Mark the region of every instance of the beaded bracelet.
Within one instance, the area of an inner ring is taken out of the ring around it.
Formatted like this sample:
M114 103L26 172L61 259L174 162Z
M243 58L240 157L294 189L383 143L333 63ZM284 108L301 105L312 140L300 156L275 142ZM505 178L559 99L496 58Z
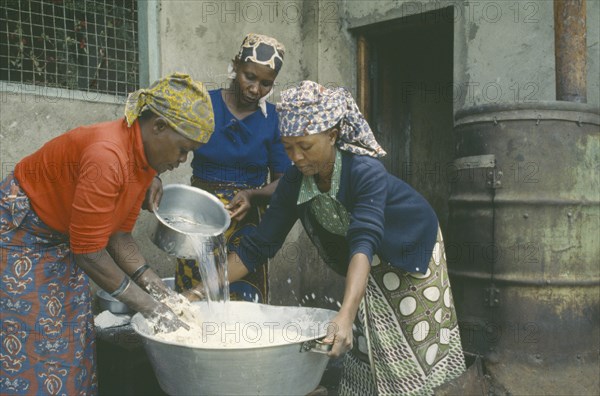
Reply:
M122 294L127 290L130 285L130 278L126 276L125 276L122 281L118 288L110 294L112 297L116 298Z
M148 264L144 264L141 266L136 270L134 272L131 276L131 278L134 282L138 282L137 281L146 270L150 268Z

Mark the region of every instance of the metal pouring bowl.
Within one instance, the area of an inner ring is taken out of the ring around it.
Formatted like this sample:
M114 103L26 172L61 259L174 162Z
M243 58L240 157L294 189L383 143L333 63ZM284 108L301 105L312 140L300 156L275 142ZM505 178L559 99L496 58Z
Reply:
M253 326L266 320L274 331L297 325L302 327L302 338L291 338L289 342L237 346L217 346L213 344L206 347L191 346L159 339L148 326L146 320L138 313L132 319L133 328L143 339L144 346L161 388L170 395L306 395L317 387L326 368L328 360L326 344L320 344L316 341L326 336L327 325L338 312L318 308L273 306L239 301L230 301L227 308L234 311L239 318L237 327L230 323L223 325L223 335L233 338L238 330L243 338L245 326ZM207 302L196 302L206 320L207 328L214 329L208 325L219 325L222 319L212 314Z
M192 234L197 236L209 238L224 233L230 223L230 216L221 201L213 195L205 191L195 187L179 184L170 184L163 187L163 195L159 207L155 212L157 223L155 228L151 235L151 239L155 245L167 253L182 258L196 258L196 252L188 235Z

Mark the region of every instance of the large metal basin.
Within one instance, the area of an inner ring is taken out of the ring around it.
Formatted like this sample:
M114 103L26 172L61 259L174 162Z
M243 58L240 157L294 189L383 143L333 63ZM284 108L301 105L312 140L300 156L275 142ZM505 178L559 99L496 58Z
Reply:
M197 258L195 247L188 235L192 234L196 237L206 237L207 241L212 237L220 235L229 227L230 217L223 204L213 195L205 191L195 187L179 184L172 184L164 186L163 195L159 206L155 213L157 220L156 228L151 236L152 241L161 249L167 253L182 258Z
M143 338L146 351L161 388L170 395L305 395L317 387L328 362L328 355L314 342L326 335L328 325L337 312L330 310L315 308L273 306L239 301L227 302L227 308L232 315L215 315L206 302L198 302L203 314L207 319L203 328L212 333L217 332L228 339L247 336L249 328L258 326L268 329L262 336L277 339L277 342L255 344L244 342L222 346L191 347L158 339L148 327L144 318L138 313L132 319L133 328ZM281 343L281 337L273 336L279 331L291 336Z

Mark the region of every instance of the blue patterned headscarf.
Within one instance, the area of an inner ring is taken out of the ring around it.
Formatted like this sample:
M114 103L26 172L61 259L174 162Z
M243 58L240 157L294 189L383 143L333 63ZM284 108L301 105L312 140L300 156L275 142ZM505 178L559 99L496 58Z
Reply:
M247 62L249 61L267 66L269 67L278 73L283 65L283 60L285 51L285 47L278 41L275 38L264 35L253 33L249 33L244 39L237 56L242 62Z
M350 93L344 88L338 88L328 89L313 81L302 81L299 85L281 92L281 102L277 103L276 107L279 117L279 125L282 136L304 136L325 131L340 123L340 134L337 144L339 149L360 155L366 155L377 158L383 157L386 153L377 142L368 124Z

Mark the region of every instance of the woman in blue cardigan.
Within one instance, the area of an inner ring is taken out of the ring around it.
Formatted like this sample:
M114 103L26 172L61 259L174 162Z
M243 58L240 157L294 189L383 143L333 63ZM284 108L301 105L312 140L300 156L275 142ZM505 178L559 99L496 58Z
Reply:
M234 248L229 257L229 279L234 280L255 271L280 248L293 225L299 219L326 264L346 277L343 303L334 321L334 330L325 339L333 345L330 355L334 357L346 352L339 394L432 394L434 388L460 375L465 368L456 316L449 283L442 237L434 211L423 197L403 181L388 173L377 158L385 155L349 93L343 89L327 89L312 81L304 81L298 86L281 93L282 102L277 104L282 141L288 155L294 164L280 181L260 225Z

